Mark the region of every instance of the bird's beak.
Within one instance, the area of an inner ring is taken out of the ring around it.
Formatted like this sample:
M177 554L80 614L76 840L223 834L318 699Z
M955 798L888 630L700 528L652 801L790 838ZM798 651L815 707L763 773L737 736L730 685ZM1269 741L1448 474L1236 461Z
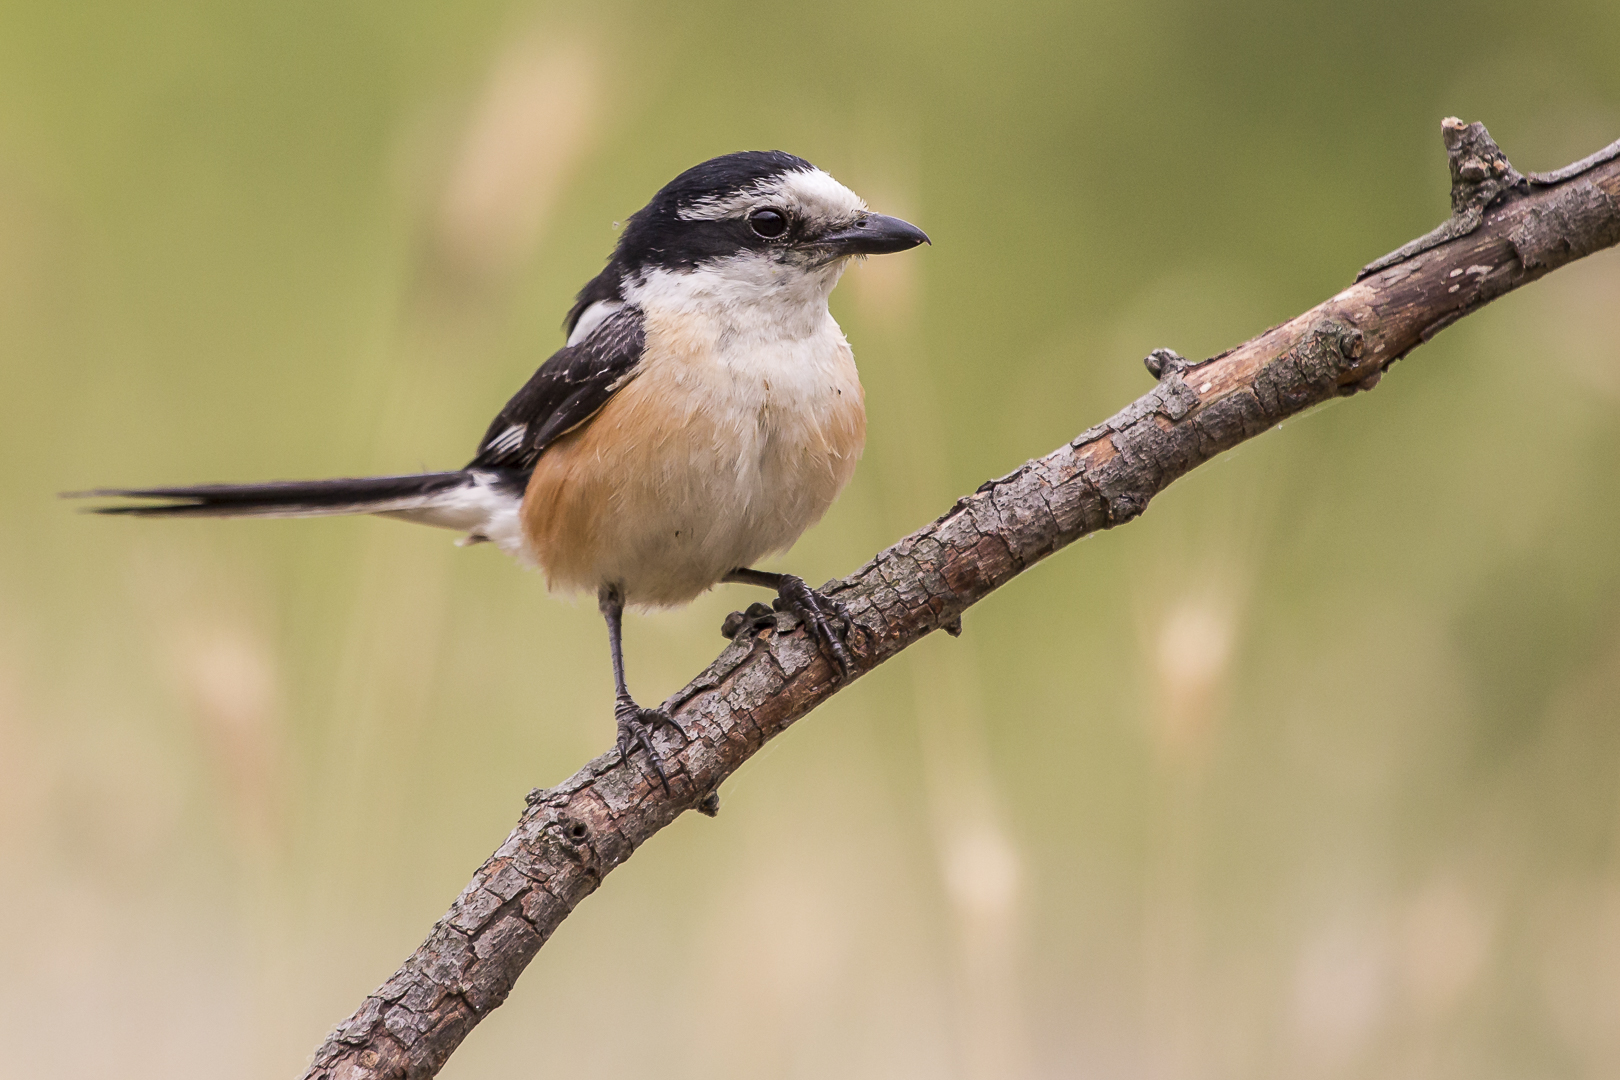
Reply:
M904 251L924 243L930 243L929 237L919 228L899 218L878 214L866 214L848 227L823 236L816 241L816 246L824 248L838 256L883 254Z

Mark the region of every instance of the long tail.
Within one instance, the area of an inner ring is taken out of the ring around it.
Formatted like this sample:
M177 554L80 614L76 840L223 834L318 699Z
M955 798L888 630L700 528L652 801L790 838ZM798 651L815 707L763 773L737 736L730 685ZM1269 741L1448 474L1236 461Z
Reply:
M377 514L468 532L470 541L495 540L504 548L519 543L517 519L526 477L510 471L465 469L460 471L377 477L132 489L104 489L72 493L67 496L149 500L93 507L95 513L156 517L300 517L357 514Z
M464 471L399 476L335 479L316 481L281 481L252 484L221 484L135 489L103 489L71 494L67 497L112 497L155 501L136 504L122 504L93 507L95 513L146 516L249 516L290 517L407 511L422 508L467 485L473 478Z

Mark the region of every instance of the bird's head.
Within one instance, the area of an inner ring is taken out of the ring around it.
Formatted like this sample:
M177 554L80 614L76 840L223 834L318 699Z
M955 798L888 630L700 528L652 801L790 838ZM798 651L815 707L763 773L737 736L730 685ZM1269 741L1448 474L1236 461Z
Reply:
M629 219L605 271L582 292L567 325L571 331L580 313L596 301L625 299L622 290L650 280L694 276L747 289L792 290L805 285L825 296L850 257L900 252L929 241L926 233L902 219L872 212L855 193L806 160L781 151L747 151L716 157L679 174Z

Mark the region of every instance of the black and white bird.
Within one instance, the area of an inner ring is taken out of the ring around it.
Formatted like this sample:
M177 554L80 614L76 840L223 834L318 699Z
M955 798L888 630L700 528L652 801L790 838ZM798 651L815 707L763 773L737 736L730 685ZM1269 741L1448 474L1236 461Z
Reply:
M492 542L519 562L540 567L553 591L594 590L607 623L616 690L617 746L626 757L642 746L661 778L665 772L650 735L657 724L675 724L665 711L639 707L628 691L621 655L622 609L681 605L722 581L774 587L782 607L801 617L841 674L849 673L847 612L797 577L752 569L757 561L785 550L825 513L853 473L865 439L864 397L850 347L828 308L829 295L852 257L905 251L929 239L915 225L877 213L827 173L788 153L756 151L719 156L681 173L629 220L604 270L582 288L565 321L567 344L547 360L492 421L472 461L459 471L319 481L102 490L88 494L149 500L97 508L102 512L146 516L301 516L375 514L466 532L464 543Z

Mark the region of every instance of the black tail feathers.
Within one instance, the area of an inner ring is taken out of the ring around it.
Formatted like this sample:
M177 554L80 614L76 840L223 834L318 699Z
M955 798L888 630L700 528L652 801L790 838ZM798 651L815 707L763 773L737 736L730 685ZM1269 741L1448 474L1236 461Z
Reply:
M283 481L252 484L224 484L135 489L103 489L65 494L71 498L115 498L152 500L141 504L121 504L92 507L95 513L143 516L238 516L291 517L370 513L403 513L432 506L482 479L475 473L463 471L312 481Z

